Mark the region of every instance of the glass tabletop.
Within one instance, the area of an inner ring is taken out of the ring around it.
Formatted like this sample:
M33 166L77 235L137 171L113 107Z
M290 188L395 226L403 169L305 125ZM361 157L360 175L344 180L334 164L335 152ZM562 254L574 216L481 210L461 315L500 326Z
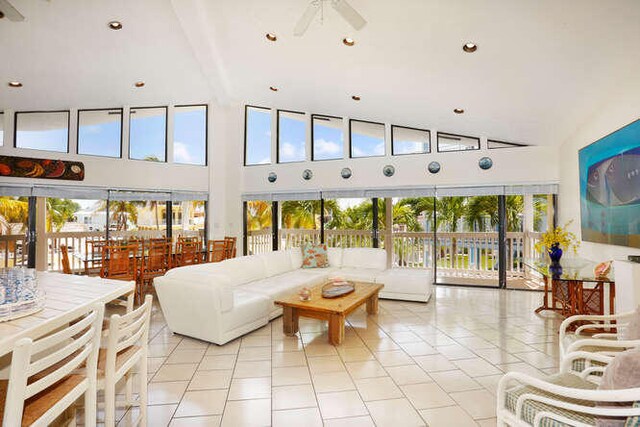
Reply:
M614 272L610 271L606 276L595 277L594 270L598 263L593 261L582 258L562 258L558 265L553 265L547 260L536 258L524 259L524 264L528 267L544 276L549 277L555 280L568 280L587 282L602 282L611 283L615 281Z

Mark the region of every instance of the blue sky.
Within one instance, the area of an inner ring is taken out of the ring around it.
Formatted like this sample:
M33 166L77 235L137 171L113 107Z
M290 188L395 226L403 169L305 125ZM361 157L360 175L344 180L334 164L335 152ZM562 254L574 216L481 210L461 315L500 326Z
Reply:
M161 161L165 161L166 114L164 109L162 109L162 114L139 118L132 114L130 120L130 126L129 147L131 159L144 159L148 157L155 157Z
M111 122L87 125L79 124L78 145L78 154L84 154L97 155L113 157L120 157L121 125L121 115L109 115ZM85 114L91 114L93 113L80 112L80 117ZM100 114L108 114L106 110Z
M206 153L206 107L176 107L174 117L174 161L180 163L204 165ZM87 114L86 123L94 122L96 124L79 124L78 145L78 154L120 157L121 135L120 115L110 115L111 121L101 123L97 120L92 120L87 116L98 112L80 112L80 116ZM143 159L149 156L154 156L163 161L165 160L165 145L166 117L162 108L160 115L137 117L131 114L130 133L130 157L134 159ZM66 152L68 143L68 131L65 124L64 128L44 130L17 130L17 147L53 151ZM0 126L0 141L3 131ZM99 113L106 114L107 110Z
M247 111L246 136L246 164L251 165L272 163L271 154L271 114L270 110L249 107ZM279 131L279 154L280 162L302 161L305 159L306 119L303 121L283 116L281 112ZM344 155L344 137L342 127L337 128L325 125L322 121L316 120L313 124L314 148L314 160L342 159ZM363 134L353 133L352 138L352 153L354 157L364 157L384 155L384 138L371 137Z

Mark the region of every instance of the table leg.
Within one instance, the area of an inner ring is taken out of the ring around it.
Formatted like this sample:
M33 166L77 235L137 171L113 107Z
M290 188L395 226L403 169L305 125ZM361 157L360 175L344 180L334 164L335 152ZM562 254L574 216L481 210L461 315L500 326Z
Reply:
M343 342L344 338L345 316L337 314L331 314L329 321L329 340L331 344L335 345L339 345Z
M377 293L373 295L366 301L366 310L368 314L377 314L378 312L378 305L379 298L378 300L378 295Z
M539 307L535 310L535 313L539 313L541 311L546 310L550 308L548 303L549 295L548 297L549 291L549 285L547 276L543 276L544 290L543 301L543 305Z
M299 328L299 316L297 310L291 307L286 307L286 305L283 309L283 331L285 335L289 336L293 336L298 332Z

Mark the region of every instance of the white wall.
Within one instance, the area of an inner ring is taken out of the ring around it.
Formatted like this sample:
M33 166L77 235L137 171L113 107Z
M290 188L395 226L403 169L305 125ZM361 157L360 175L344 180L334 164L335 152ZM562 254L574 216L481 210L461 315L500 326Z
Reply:
M618 92L612 94L609 101L599 107L597 112L582 126L561 146L559 156L560 160L559 169L560 182L559 205L559 221L561 225L572 219L571 230L580 236L580 208L578 151L582 148L639 118L640 110L640 80L636 79L628 80L629 84L621 85ZM597 261L609 259L624 258L630 254L640 254L640 250L626 247L586 242L582 242L579 255Z
M390 124L386 124L386 155L382 157L337 160L249 166L243 168L242 192L257 192L303 190L322 190L342 188L374 188L408 186L464 186L543 183L555 183L559 180L557 158L557 149L553 147L522 147L487 150L486 136L478 135L481 139L481 150L439 153L435 152L437 129L431 129L432 152L428 154L391 156ZM487 171L479 169L478 160L486 155L493 160L493 167ZM438 161L443 169L437 174L427 173L427 165L432 161ZM385 177L381 171L386 164L394 165L396 172L393 177ZM340 170L348 166L354 174L347 180L340 177ZM348 157L348 118L345 118L344 134L345 138L345 152ZM276 129L272 127L272 158L275 159L276 141ZM306 182L302 177L302 172L307 168L313 171L313 178ZM307 160L310 152L310 124L308 120L307 125ZM269 183L266 178L271 171L276 172L278 178L275 183ZM240 139L241 146L235 148L242 153L244 139Z

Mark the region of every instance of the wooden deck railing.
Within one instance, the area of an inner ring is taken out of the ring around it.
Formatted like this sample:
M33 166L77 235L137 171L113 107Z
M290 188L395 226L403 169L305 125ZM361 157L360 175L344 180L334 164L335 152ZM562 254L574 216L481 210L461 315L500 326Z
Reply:
M437 261L438 271L448 276L494 278L498 276L498 232L439 232L435 237L435 246L433 233L417 232L394 232L392 236L393 246L393 266L408 268L432 267L435 258ZM510 278L524 277L523 259L534 255L533 246L542 233L524 232L508 232L506 238L507 264L507 273ZM329 247L372 247L373 237L371 231L361 230L325 230L325 241ZM303 229L280 229L279 234L279 247L284 249L301 246L304 242L312 242L316 243L320 241L320 231ZM247 244L249 253L256 254L272 251L272 234L270 229L249 232ZM385 233L380 234L380 247L385 247Z
M0 268L6 268L22 266L27 266L28 250L24 235L0 235Z

